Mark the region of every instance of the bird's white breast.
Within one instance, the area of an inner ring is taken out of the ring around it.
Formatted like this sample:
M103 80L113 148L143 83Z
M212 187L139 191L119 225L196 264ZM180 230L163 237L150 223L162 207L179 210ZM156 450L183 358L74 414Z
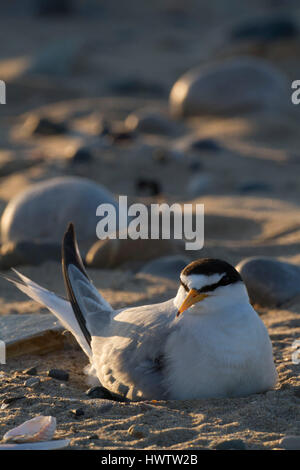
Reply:
M166 385L171 399L185 399L213 397L241 396L261 392L273 387L276 382L277 374L274 366L271 343L266 328L250 304L244 303L232 316L225 312L216 312L212 315L188 315L180 319L180 325L170 336L166 345L166 351L169 361Z

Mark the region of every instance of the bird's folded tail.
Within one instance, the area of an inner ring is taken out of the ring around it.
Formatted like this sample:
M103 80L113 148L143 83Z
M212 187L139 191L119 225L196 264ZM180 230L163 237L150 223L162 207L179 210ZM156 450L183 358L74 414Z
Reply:
M45 306L57 317L61 324L73 334L82 348L89 358L91 358L91 349L89 344L86 340L78 324L71 305L69 301L42 287L14 269L13 270L18 277L18 279L14 279L6 276L6 279L11 282L32 299L44 306Z
M111 306L101 295L93 285L86 272L81 258L76 240L75 232L73 224L71 222L64 236L62 247L62 267L66 290L75 316L82 333L86 341L90 346L91 340L91 336L96 335L100 335L106 325L110 322L112 314L114 311Z

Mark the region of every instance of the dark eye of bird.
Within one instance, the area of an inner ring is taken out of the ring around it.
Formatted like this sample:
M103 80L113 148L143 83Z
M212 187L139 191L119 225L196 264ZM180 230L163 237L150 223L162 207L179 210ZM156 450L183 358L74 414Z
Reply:
M188 290L190 290L184 282L180 279L180 282L184 289L188 292L190 291Z

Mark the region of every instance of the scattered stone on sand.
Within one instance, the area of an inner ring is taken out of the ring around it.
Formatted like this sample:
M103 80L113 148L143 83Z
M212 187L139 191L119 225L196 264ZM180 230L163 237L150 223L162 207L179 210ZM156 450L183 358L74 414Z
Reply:
M247 449L246 445L244 441L240 439L233 439L229 440L225 440L217 444L214 448L217 450L245 450Z
M171 135L177 135L179 130L179 125L169 119L161 113L157 111L149 109L140 109L128 115L125 121L125 125L130 131L135 132L139 132L149 134L157 134L173 136Z
M284 17L262 17L248 20L234 27L231 33L231 38L234 40L257 41L264 42L268 42L294 38L298 35L298 29L297 25L292 18Z
M2 405L8 405L8 406L22 399L23 399L27 398L23 395L16 395L14 396L8 397L3 399L2 401ZM3 410L2 406L1 407Z
M85 147L81 147L77 149L76 149L74 153L68 157L68 163L71 165L81 164L85 164L89 163L94 159L93 154L89 148Z
M154 260L144 265L140 272L141 273L148 274L159 277L164 277L176 281L178 281L180 273L186 266L190 261L188 258L180 255L166 256Z
M300 267L288 263L279 261L275 259L264 257L251 257L245 259L238 264L236 268L240 273L246 285L251 303L260 305L266 307L273 307L281 305L300 293Z
M289 85L284 74L274 66L263 59L241 57L218 62L212 65L200 66L185 73L173 86L170 96L170 109L172 114L179 117L211 114L224 115L242 112L273 109L284 109L288 102L287 92Z
M17 266L32 265L39 265L47 261L56 261L60 262L61 258L61 246L57 243L45 242L37 240L37 241L29 241L8 242L3 244L0 249L0 269L9 269Z
M194 137L190 138L187 138L185 142L184 150L188 152L190 151L209 152L210 154L214 152L218 152L223 149L222 148L221 144L216 140L211 138L201 138Z
M126 400L119 395L117 395L109 391L109 390L102 386L95 386L86 391L86 393L89 397L94 399L97 398L108 400L116 401L120 401L122 402Z
M114 406L114 402L110 399L103 399L99 398L98 400L94 399L93 403L93 407L95 407L97 411L103 413L109 411ZM93 396L92 398L94 398Z
M144 426L136 425L131 425L128 430L128 433L132 436L138 439L142 439L146 437L147 435L146 431Z
M66 124L62 122L57 122L45 117L41 117L37 115L31 114L26 119L23 126L23 130L24 134L30 135L47 136L53 136L61 134L66 134L67 130Z
M271 190L270 185L266 184L268 183L254 181L252 182L250 181L239 185L238 190L241 194L260 192L267 192Z
M156 196L162 193L162 189L160 184L158 181L148 178L139 178L135 183L135 187L138 194L143 196L146 197Z
M6 350L7 358L10 358L26 354L34 354L47 353L52 351L61 349L64 345L64 339L62 333L63 329L60 325L56 323L54 316L51 314L12 314L10 315L0 316L0 339L6 343Z
M37 375L37 367L33 366L35 367L31 367L23 371L24 374L33 376Z
M85 262L88 267L105 269L114 268L126 263L133 262L147 261L158 257L162 255L171 254L177 254L180 247L171 240L165 240L161 239L157 240L151 239L146 240L142 239L133 240L129 238L127 239L120 239L115 239L99 240L91 247L86 256Z
M69 373L66 371L59 369L52 369L48 371L48 376L55 379L63 381L68 381L69 377Z
M77 418L77 417L81 417L84 416L85 413L83 409L82 408L79 408L71 410L71 414Z
M74 223L78 240L92 241L96 239L96 233L95 228L100 219L96 214L97 207L103 203L113 204L117 209L117 204L112 195L106 188L87 179L78 177L58 177L34 184L22 191L7 204L1 219L1 232L3 242L31 240L36 239L61 243L63 235L70 221Z
M35 387L39 385L40 383L40 379L37 377L32 377L28 379L24 382L24 386L27 387Z
M287 435L280 440L280 446L286 450L300 450L300 436Z

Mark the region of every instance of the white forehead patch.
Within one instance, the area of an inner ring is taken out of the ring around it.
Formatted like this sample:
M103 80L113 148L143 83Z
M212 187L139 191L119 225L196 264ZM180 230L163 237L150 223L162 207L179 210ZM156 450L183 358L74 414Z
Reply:
M183 275L180 276L180 277L182 281L189 289L193 288L198 290L205 286L210 285L212 285L219 282L223 277L226 273L217 273L212 275L192 274L187 276Z

